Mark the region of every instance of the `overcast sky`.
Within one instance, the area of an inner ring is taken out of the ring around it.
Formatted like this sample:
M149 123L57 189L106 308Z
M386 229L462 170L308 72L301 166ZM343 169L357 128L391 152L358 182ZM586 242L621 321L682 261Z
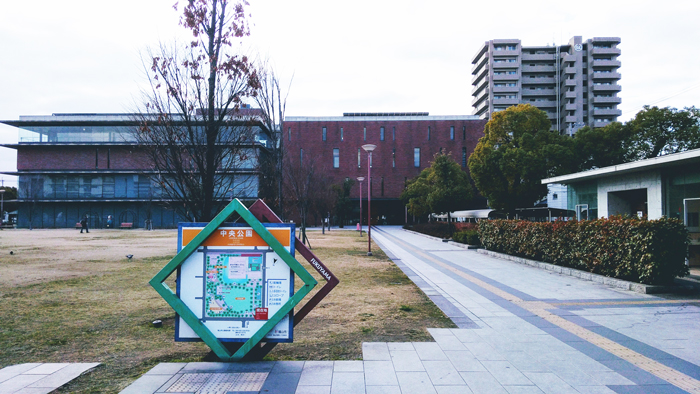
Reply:
M502 0L497 2L426 0L359 0L348 2L321 0L250 0L252 34L246 41L247 49L272 59L280 73L288 79L294 75L287 107L287 116L340 116L344 112L389 112L426 111L433 115L471 115L471 58L487 39L520 38L524 45L566 44L572 36L621 38L621 122L630 119L645 104L677 107L700 106L700 31L697 18L700 13L700 2L691 0L638 1L598 0L583 2ZM178 25L179 15L172 7L176 0L123 0L119 1L36 0L30 1L4 1L0 13L0 120L16 120L21 115L49 115L53 113L103 113L131 111L145 80L139 54L149 46L190 36ZM15 171L14 150L0 148L0 171ZM17 129L0 125L0 143L17 143ZM7 185L16 183L10 176L0 175Z

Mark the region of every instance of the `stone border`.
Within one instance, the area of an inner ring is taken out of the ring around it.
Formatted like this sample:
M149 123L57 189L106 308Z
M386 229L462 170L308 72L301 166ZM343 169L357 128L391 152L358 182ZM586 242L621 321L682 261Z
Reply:
M644 294L653 294L683 292L692 290L692 287L686 286L670 286L650 285L632 282L583 271L576 269L528 259L483 249L481 249L476 252L503 259L558 273L564 275L575 277L585 280L591 281L613 287Z

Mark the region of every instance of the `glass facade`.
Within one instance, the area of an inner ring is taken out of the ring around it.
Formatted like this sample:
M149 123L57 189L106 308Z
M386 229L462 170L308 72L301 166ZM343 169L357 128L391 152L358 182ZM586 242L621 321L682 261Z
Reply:
M578 212L583 212L585 207L587 218L592 219L596 219L598 215L597 181L593 181L569 184L567 195L567 209Z
M696 168L689 168L684 170L677 170L670 172L664 176L664 186L665 190L664 197L664 205L665 215L672 218L676 218L680 220L684 220L686 214L684 211L684 199L700 198L700 169Z

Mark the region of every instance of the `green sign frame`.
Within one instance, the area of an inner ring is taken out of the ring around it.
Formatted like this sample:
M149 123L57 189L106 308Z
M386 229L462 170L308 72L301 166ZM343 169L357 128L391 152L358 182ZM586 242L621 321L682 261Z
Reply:
M164 267L148 282L156 291L213 351L221 360L230 361L240 361L252 349L319 283L262 224L238 199L234 199L191 241ZM221 226L232 213L238 213L243 220L268 244L303 282L301 288L294 293L285 304L233 354L223 344L199 319L165 282L205 240Z

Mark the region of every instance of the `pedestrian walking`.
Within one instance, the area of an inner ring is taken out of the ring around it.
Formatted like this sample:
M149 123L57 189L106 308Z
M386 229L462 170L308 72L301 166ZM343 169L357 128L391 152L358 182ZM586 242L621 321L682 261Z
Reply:
M81 226L81 235L83 232L84 229L86 233L89 233L88 224L88 217L86 214L80 222Z

